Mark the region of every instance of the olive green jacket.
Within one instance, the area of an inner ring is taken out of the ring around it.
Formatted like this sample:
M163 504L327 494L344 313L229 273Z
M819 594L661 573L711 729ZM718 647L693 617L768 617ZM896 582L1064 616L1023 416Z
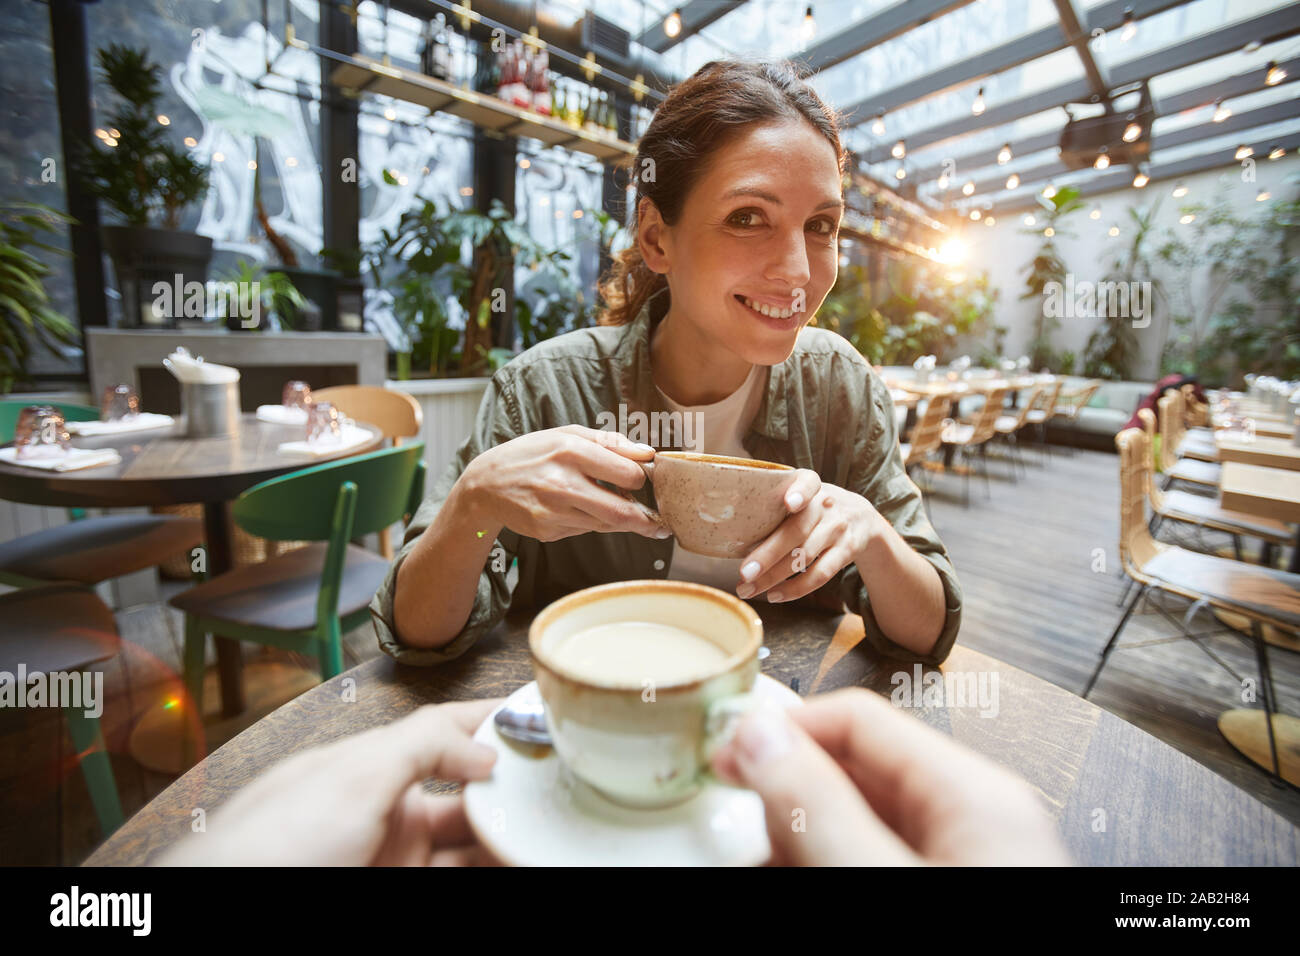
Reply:
M633 533L588 533L546 543L503 530L479 578L476 597L466 625L450 643L437 650L406 646L396 637L393 612L397 570L421 533L429 526L465 467L484 450L530 432L570 424L609 428L627 422L627 436L638 442L657 436L638 433L636 426L665 421L667 410L652 379L650 352L651 313L645 308L633 323L574 331L543 342L516 357L493 376L480 405L474 428L413 518L392 567L370 606L381 649L402 663L428 666L456 658L505 616L510 607L540 607L574 590L611 581L668 577L674 541L652 539ZM818 605L849 608L863 617L867 641L881 653L938 664L948 657L960 625L961 595L954 569L925 512L919 489L904 471L892 402L887 387L843 336L812 326L801 331L791 357L770 369L766 392L743 444L753 457L817 471L823 481L862 494L939 573L945 594L946 622L931 655L920 656L885 637L872 614L870 594L852 562L815 595ZM519 576L513 595L505 578L512 559L517 559ZM648 480L636 497L654 508L653 489ZM660 429L658 448L682 447L677 441Z

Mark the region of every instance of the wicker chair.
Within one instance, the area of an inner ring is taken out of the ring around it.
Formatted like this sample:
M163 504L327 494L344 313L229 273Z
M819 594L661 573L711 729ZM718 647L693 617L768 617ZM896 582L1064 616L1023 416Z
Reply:
M969 460L972 449L980 449L981 471L986 483L986 491L989 491L988 473L985 464L987 443L997 434L996 422L1002 411L1008 388L999 388L988 393L984 405L970 425L949 420L944 426L941 436L942 443L960 448L966 465L964 489L964 503L969 507L969 486L971 470Z
M1164 487L1170 487L1176 480L1217 492L1220 479L1221 465L1216 461L1208 461L1191 458L1179 458L1176 452L1176 445L1182 434L1175 424L1179 399L1175 393L1168 393L1160 398L1157 404L1161 439L1160 448L1160 466L1165 476Z
M1119 552L1123 570L1138 586L1101 653L1100 659L1081 695L1087 698L1129 619L1149 589L1163 591L1194 602L1181 623L1156 603L1156 608L1200 648L1199 637L1190 633L1187 624L1201 606L1230 611L1248 617L1260 675L1261 696L1264 706L1275 781L1281 779L1273 717L1276 705L1262 625L1267 623L1284 630L1300 630L1300 574L1293 574L1188 550L1153 539L1148 527L1146 509L1152 483L1150 441L1143 430L1129 427L1116 436L1120 467L1120 529Z
M999 415L994 424L996 435L1004 440L1012 450L1013 456L1012 477L1016 478L1014 461L1018 460L1023 469L1025 464L1019 453L1018 433L1028 424L1028 414L1035 406L1045 386L1036 383L1031 389L1029 395L1016 414Z
M1035 399L1027 413L1026 423L1036 426L1039 434L1041 448L1046 454L1050 454L1046 439L1046 424L1056 413L1057 402L1064 382L1063 378L1056 376L1053 381L1037 392Z

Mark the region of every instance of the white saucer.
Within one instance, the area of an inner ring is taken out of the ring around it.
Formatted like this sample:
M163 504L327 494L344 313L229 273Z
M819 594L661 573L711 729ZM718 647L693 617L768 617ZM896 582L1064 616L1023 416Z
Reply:
M753 791L732 787L708 778L700 793L680 805L658 810L638 810L616 805L569 774L550 747L531 746L502 737L496 729L492 713L477 730L473 738L494 748L499 754L490 779L467 784L463 791L467 817L483 845L505 864L525 866L725 866L760 865L770 854L762 801ZM754 690L760 700L784 708L803 701L797 694L766 675L759 675ZM507 703L541 702L535 680L513 693Z

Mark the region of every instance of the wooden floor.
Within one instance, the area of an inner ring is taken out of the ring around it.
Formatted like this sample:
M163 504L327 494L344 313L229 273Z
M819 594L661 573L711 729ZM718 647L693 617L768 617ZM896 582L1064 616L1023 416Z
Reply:
M1077 693L1082 689L1119 614L1117 460L1113 454L1080 451L1070 455L1058 450L1047 462L1029 453L1026 474L1012 484L1006 461L989 458L990 488L973 478L970 507L963 506L963 478L954 474L928 475L933 521L953 556L964 591L964 618L959 641ZM1300 794L1275 788L1264 773L1236 753L1217 732L1216 720L1220 712L1239 705L1242 678L1258 678L1253 649L1236 634L1221 634L1202 641L1219 663L1190 641L1178 637L1163 618L1148 607L1133 618L1090 699L1195 758L1300 824ZM79 863L95 848L98 834L88 795L59 722L50 711L0 711L0 865ZM173 778L144 769L129 755L129 734L142 714L176 692L182 622L176 613L158 603L125 608L117 614L125 651L106 673L103 724L125 813L131 814L167 786ZM213 749L300 690L313 661L246 645L246 666L275 676L250 695L251 709L237 722L217 720L215 693L208 692L207 744ZM1300 655L1273 649L1270 656L1279 701L1285 713L1300 714ZM346 636L345 667L380 653L367 626ZM1204 614L1194 620L1194 632L1209 631L1218 623ZM1181 618L1183 602L1170 601L1170 609ZM1203 543L1212 548L1226 542L1210 539Z

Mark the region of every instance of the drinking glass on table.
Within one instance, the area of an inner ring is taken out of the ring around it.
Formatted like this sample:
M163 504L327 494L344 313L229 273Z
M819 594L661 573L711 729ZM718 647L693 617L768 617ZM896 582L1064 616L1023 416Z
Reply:
M41 406L28 406L21 411L15 428L14 441L16 458L23 459L54 458L63 456L68 451L69 437L64 416L56 407L45 405Z
M316 445L336 444L341 441L344 420L339 410L329 402L318 402L307 405L307 440L309 444Z
M107 422L114 422L133 418L140 413L140 401L136 391L130 384L115 384L105 388L101 403L101 420Z
M285 383L282 392L282 405L286 408L301 408L306 410L312 405L313 401L310 387L305 381L292 380Z

